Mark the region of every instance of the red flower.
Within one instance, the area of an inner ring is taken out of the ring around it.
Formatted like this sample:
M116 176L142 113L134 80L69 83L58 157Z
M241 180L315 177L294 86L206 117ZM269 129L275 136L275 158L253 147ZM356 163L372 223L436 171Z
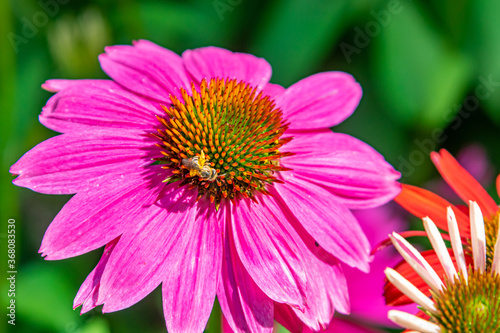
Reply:
M472 175L464 169L448 151L443 149L438 152L431 152L431 158L442 177L461 199L468 204L470 200L477 202L484 216L488 266L492 260L497 236L499 207L494 200ZM415 216L420 218L429 217L444 234L443 238L447 238L448 229L447 218L447 207L451 207L455 215L465 249L465 257L467 265L472 262L471 252L471 232L469 222L469 205L454 205L438 195L427 190L414 186L403 184L401 193L395 198L396 202ZM408 280L426 295L431 296L428 286L413 270L406 262L402 261L394 269ZM393 285L387 282L384 293L387 305L405 305L413 302ZM429 250L421 253L440 277L444 277L445 273L434 250ZM498 194L500 192L500 176L498 176L496 182ZM456 266L455 258L452 253L452 260Z

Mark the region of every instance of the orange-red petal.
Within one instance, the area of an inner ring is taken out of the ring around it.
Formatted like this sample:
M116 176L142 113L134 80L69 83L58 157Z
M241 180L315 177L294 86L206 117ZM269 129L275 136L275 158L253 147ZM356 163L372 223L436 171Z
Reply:
M492 217L498 210L498 206L492 198L473 176L468 173L449 152L442 148L439 153L435 152L431 152L431 159L442 176L445 181L449 184L461 199L468 203L469 200L476 201L480 207L483 213L487 217Z
M396 202L412 214L420 218L428 217L442 230L448 231L447 222L446 218L447 214L446 210L448 206L452 207L457 219L459 230L462 237L470 238L470 224L468 216L461 210L433 192L411 185L403 184L401 193L395 198Z

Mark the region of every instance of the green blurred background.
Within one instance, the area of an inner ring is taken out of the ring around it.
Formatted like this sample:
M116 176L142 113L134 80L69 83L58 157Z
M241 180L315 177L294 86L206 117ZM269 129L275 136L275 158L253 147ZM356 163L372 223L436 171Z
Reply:
M97 262L100 255L97 251L80 257L58 262L44 261L37 253L45 229L69 197L43 195L13 186L8 169L27 149L56 134L39 124L37 117L50 95L39 87L49 78L105 78L96 59L106 44L130 44L133 39L149 39L180 54L185 49L214 45L237 51L249 52L268 59L274 69L272 82L287 86L304 77L320 71L341 70L354 74L365 92L360 106L353 116L334 130L352 134L374 146L403 174L403 181L415 185L423 185L438 175L427 157L430 151L443 147L455 154L468 143L479 143L486 151L496 172L500 164L500 155L496 155L500 142L500 22L500 2L496 0L373 1L365 0L169 0L90 0L0 0L0 68L1 198L0 202L2 253L6 253L7 219L15 218L17 234L17 324L14 330L6 321L3 310L0 328L18 332L104 333L109 332L165 332L159 289L130 309L104 315L95 310L83 316L72 310L72 300L81 283ZM207 327L212 332L220 331L217 311ZM5 281L2 277L0 299L4 310L7 298ZM0 265L3 275L6 271L6 256L2 255Z

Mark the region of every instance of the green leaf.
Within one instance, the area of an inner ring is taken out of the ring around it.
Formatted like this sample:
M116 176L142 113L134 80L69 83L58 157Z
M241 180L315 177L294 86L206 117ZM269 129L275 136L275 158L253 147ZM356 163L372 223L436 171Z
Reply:
M386 101L389 112L402 124L417 124L425 127L432 128L444 126L449 119L450 108L457 103L467 87L471 71L470 62L456 50L446 45L445 39L440 35L428 24L423 13L411 3L403 1L400 13L394 14L388 25L382 29L380 36L374 36L373 41L375 53L375 60L374 67L380 95Z
M43 261L26 265L17 273L16 294L16 298L17 312L20 318L30 322L36 326L42 327L48 330L60 332L65 332L69 326L76 327L80 326L82 321L78 311L72 310L72 304L76 291L68 282L69 279L65 270L58 268L56 264Z
M201 4L188 4L180 2L171 2L143 1L138 3L139 11L146 33L147 38L179 53L183 52L186 49L210 45L223 46L227 43L231 30L228 19L221 22L215 10L212 5L212 1Z
M222 325L222 314L221 309L219 303L217 299L215 299L215 300L209 320L207 324L207 326L204 332L207 333L218 333L223 331L221 329Z
M274 332L279 333L289 333L289 331L285 328L282 326L278 324L275 324L275 327Z
M272 81L287 86L310 74L335 46L342 29L344 22L343 18L349 7L349 1L329 1L315 0L311 1L293 0L275 1L259 31L256 38L250 48L251 52L264 58L270 62L273 68L273 77Z
M79 332L82 333L110 333L111 331L108 323L104 318L98 317L97 318L93 318L85 322L83 326L80 328Z
M476 62L477 66L476 70L479 75L474 78L476 85L480 85L479 76L487 80L490 76L494 82L500 82L500 30L498 20L498 15L500 12L500 2L496 0L474 0L471 4L468 26L468 35L466 43L466 47L469 53L476 58ZM500 123L500 90L498 86L493 86L491 93L487 98L480 102L485 106L491 118Z
M16 81L16 75L15 70L16 66L15 51L15 47L11 43L14 32L15 33L12 21L10 5L10 1L0 1L0 35L4 36L0 42L0 46L2 50L0 53L0 105L2 120L0 123L0 151L2 152L0 158L0 166L2 171L0 174L0 226L3 233L7 228L7 219L17 217L18 213L18 205L17 198L18 194L11 182L13 178L7 171L16 158L15 143L18 138L15 134L14 119L14 96ZM1 249L3 252L1 268L6 264L5 256L7 252L3 243ZM0 284L5 284L4 280Z

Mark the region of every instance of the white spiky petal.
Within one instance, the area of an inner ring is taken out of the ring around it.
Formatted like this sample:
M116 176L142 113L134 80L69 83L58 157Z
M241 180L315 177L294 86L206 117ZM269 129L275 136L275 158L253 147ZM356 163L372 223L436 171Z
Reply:
M454 254L459 270L464 277L467 282L467 278L468 280L468 275L466 265L464 252L460 235L456 218L454 213L451 207L447 207L447 215L448 229L451 243Z
M474 266L475 270L479 270L482 274L485 270L486 266L486 241L485 236L484 221L483 216L479 207L477 203L473 201L470 201L470 211L471 233L471 239L473 256Z
M423 319L411 314L402 311L396 310L390 310L388 313L388 318L395 323L403 327L419 332L434 333L438 333L442 332L439 326L435 324Z
M443 289L443 284L441 280L437 274L434 270L417 250L407 241L397 233L393 232L393 234L388 236L391 238L392 242L398 251L403 257L405 260L426 283L433 291L437 292Z
M410 282L392 268L386 268L384 272L388 280L413 301L427 310L434 313L437 311L435 305L431 299L424 294Z
M457 273L447 248L439 231L433 221L429 217L424 217L423 220L424 227L426 231L433 248L435 251L449 279L452 280L457 277Z

